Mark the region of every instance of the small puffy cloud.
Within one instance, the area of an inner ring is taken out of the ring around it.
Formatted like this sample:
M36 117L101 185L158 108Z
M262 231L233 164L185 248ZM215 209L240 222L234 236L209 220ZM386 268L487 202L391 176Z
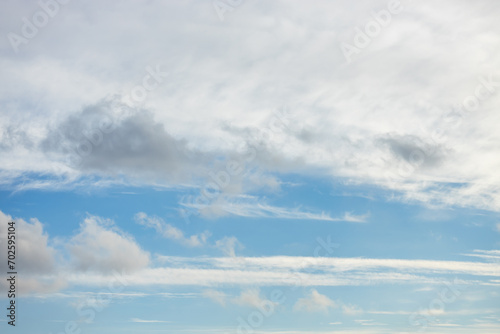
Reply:
M102 219L98 217L92 216L85 219L81 225L79 233L71 238L67 246L69 250L76 267L81 270L95 270L103 272L118 271L132 271L144 268L149 264L150 260L149 253L141 249L132 237L126 235L115 226L111 221Z
M219 291L211 289L210 290L206 290L202 292L202 296L208 298L217 303L223 306L225 306L228 298L226 294L220 291Z
M335 302L326 296L321 294L314 289L312 289L310 293L307 297L301 298L298 300L294 306L294 311L318 312L328 313L328 310L336 307Z
M358 307L354 305L342 305L342 310L343 314L348 315L358 315L363 313L363 310Z
M226 255L231 257L235 257L236 255L236 249L242 249L244 246L240 243L236 237L232 236L233 237L225 237L221 239L216 241L215 246L215 247L219 249Z
M242 291L239 296L232 299L232 303L242 306L246 306L258 308L262 308L265 305L270 303L273 304L272 302L262 297L258 288L253 288Z
M211 234L207 231L187 237L184 234L181 230L167 223L160 218L155 216L148 216L145 212L140 212L135 215L135 221L139 224L153 229L165 238L178 241L187 246L192 247L200 247L205 245L207 241Z

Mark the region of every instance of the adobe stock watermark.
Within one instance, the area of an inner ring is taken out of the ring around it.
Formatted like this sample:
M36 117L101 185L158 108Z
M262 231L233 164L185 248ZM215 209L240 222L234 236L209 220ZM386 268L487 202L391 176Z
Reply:
M30 18L26 17L22 17L22 23L20 31L20 34L12 32L7 33L7 37L12 48L15 53L19 53L19 46L22 44L26 45L34 38L38 35L40 29L44 28L59 12L61 8L61 5L65 5L71 1L69 0L40 0L38 3L40 9L35 12Z
M67 159L67 164L73 167L76 167L82 164L84 159L90 155L94 149L102 144L104 139L105 135L112 133L116 126L116 121L114 116L103 114L97 125L93 125L91 130L82 132L83 137L75 147L71 148L70 152L65 152L70 155ZM136 107L145 101L149 93L156 89L164 82L164 78L168 76L168 72L161 71L161 65L156 65L156 67L146 66L146 73L143 77L141 84L136 85L131 89L129 94L124 97L125 104L131 108ZM124 105L117 107L123 110Z
M372 19L365 24L363 28L356 26L354 29L356 33L351 44L344 42L340 43L340 48L348 64L352 62L352 57L359 54L361 51L369 46L373 40L379 36L383 29L390 25L394 16L402 12L404 8L399 0L392 0L387 3L387 8L380 10L377 12L372 11L371 14Z
M304 284L304 276L297 273L290 273L281 281L285 284L292 285L288 290L283 291L283 289L275 288L269 293L269 299L263 300L261 304L257 306L255 310L251 312L244 318L240 316L237 317L238 326L237 329L237 334L252 334L256 333L256 330L264 325L266 319L275 314L277 307L285 302L287 297L286 296L287 291L292 291ZM314 257L321 257L320 253L322 253L326 256L333 254L334 250L339 247L339 244L333 243L330 234L325 240L321 237L317 237L316 240L319 245L314 250ZM301 263L300 267L308 267L312 264L310 260L306 260ZM311 267L311 271L315 270Z
M212 4L218 16L221 21L224 21L224 17L228 12L232 12L244 2L244 0L213 0Z
M444 283L446 287L440 290L437 297L431 300L426 308L421 308L416 312L412 313L408 320L411 327L418 327L416 331L420 332L425 331L428 327L430 325L438 323L436 316L444 314L445 312L446 305L455 302L462 293L463 288L459 288L459 283L456 277L453 282L446 282Z
M144 102L148 96L148 94L156 89L163 83L165 78L170 74L161 70L162 64L157 64L155 68L148 66L145 67L146 73L143 77L141 84L133 87L128 95L124 99L127 104L132 107Z

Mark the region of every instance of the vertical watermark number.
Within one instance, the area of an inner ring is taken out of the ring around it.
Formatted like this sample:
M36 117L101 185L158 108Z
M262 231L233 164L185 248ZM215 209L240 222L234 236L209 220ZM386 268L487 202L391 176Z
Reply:
M7 295L9 302L7 309L7 318L9 318L8 324L15 327L16 313L16 307L15 303L16 293L16 275L17 275L15 259L16 259L16 228L15 223L16 222L12 221L8 223L7 246L7 274L8 290Z

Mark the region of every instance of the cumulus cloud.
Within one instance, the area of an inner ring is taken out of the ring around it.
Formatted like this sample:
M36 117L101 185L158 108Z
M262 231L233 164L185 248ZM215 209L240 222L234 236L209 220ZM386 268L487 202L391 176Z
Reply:
M57 250L50 244L48 235L44 230L43 225L37 218L32 218L28 222L23 219L15 218L0 211L0 255L3 259L7 259L8 225L9 222L15 221L16 233L16 260L15 258L16 271L22 273L18 278L20 283L19 286L19 291L21 295L33 293L50 293L66 287L66 280L58 271L59 267L56 262L62 258L57 255ZM10 271L6 260L1 263L0 267L4 273ZM4 279L0 283L0 291L4 291L7 285Z
M167 223L162 219L158 217L154 216L149 216L143 212L139 212L134 217L137 223L147 227L152 228L163 237L168 239L175 240L187 246L192 247L200 247L206 245L207 241L211 234L210 232L206 231L199 234L195 234L188 237L184 235L183 231Z
M79 233L72 237L68 242L67 247L70 253L75 266L79 270L89 270L107 273L115 271L121 272L126 271L133 271L147 267L150 261L149 253L141 249L134 239L121 231L116 227L112 221L107 220L94 216L88 216L80 226Z
M16 219L0 211L0 256L6 260L7 245L8 222L15 221L16 233L16 242L17 246L16 261L17 265L22 269L23 273L32 274L45 274L53 272L56 267L56 251L53 246L49 245L49 237L43 228L43 224L35 218L32 219L28 222L22 219ZM2 260L2 268L6 268L7 262Z
M312 289L307 297L300 298L294 305L294 310L296 311L317 312L328 313L329 310L335 308L336 306L335 302L326 296L321 294L316 290Z

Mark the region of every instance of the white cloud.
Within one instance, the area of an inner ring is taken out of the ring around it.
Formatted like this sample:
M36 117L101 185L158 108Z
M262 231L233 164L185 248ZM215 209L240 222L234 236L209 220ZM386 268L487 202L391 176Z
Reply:
M242 306L246 306L255 308L259 308L259 309L263 307L263 305L274 304L270 301L261 296L260 290L257 288L251 288L242 291L239 296L232 299L232 303Z
M228 296L224 293L223 292L211 289L207 290L204 290L202 294L202 296L210 299L219 304L223 306L225 306L227 302Z
M377 322L373 320L369 319L370 320L364 319L358 319L354 321L356 322L363 326L383 326L386 324L378 322Z
M261 309L270 310L274 310L275 303L267 299L261 295L259 288L247 288L249 289L242 290L238 296L232 297L223 292L216 290L210 289L203 291L202 296L210 299L216 303L225 306L229 303L240 306Z
M495 278L500 275L500 264L494 263L446 261L341 258L291 257L281 256L257 258L245 257L198 258L162 257L167 266L145 269L125 277L130 285L192 285L210 287L225 285L252 286L347 286L393 284L419 284L432 285L441 284L448 276L448 281L459 289L467 285L499 285ZM108 280L106 276L88 273L74 276L71 280L76 284L95 284ZM310 273L310 268L314 268L314 273Z
M55 265L56 250L49 244L49 237L44 231L42 223L35 218L31 219L29 223L22 219L14 219L0 211L0 255L3 259L7 259L7 237L8 227L7 223L15 220L17 252L16 254L17 264L24 272L29 274L34 273L44 274L53 272ZM1 268L7 269L7 261L2 261Z
M136 318L131 318L130 320L131 322L140 323L171 323L171 321L157 320L147 320Z
M149 253L141 249L132 237L125 234L116 227L112 221L107 220L94 216L88 216L81 225L79 233L71 238L67 245L75 266L80 270L96 270L100 272L125 271L132 271L144 268L148 266L150 261Z
M500 211L498 132L495 126L499 120L499 59L491 56L498 52L499 38L493 32L500 11L494 1L457 3L447 0L431 10L424 2L414 2L407 8L413 15L399 15L348 67L339 45L353 40L359 20L388 5L384 0L355 3L348 1L316 3L314 7L296 0L245 6L237 20L223 22L228 34L221 34L217 15L207 3L157 2L141 9L145 15L137 16L137 4L131 1L122 6L111 3L66 5L59 15L72 19L51 21L51 27L20 48L21 56L12 51L7 38L0 42L5 51L0 58L4 71L1 80L0 150L9 156L9 162L1 167L0 184L21 188L20 176L31 172L50 176L42 181L35 178L27 181L25 187L77 186L78 182L92 182L94 174L114 179L123 177L125 183L184 185L192 183L200 187L209 182L206 167L218 157L241 157L240 147L252 147L257 155L238 178L250 179L258 169L277 174L263 183L278 185L281 172L321 175L350 184L375 185L394 194L395 199L421 202L427 205L464 206ZM169 76L128 114L118 119L116 129L97 145L79 167L67 166L63 161L64 149L84 138L81 131L92 128L89 108L114 109L101 102L110 96L127 96L148 74L146 67L156 67L159 58ZM21 13L31 12L30 4L7 2L0 12L3 31L19 32ZM293 117L276 126L273 114L284 102L293 108ZM127 41L121 39L122 30L116 27L124 20L136 29ZM271 208L262 208L265 215L297 215L295 211L273 212ZM247 193L239 181L231 185L234 193ZM333 13L328 17L318 17L316 12ZM277 13L288 13L277 21ZM137 50L149 50L147 57ZM157 44L159 36L167 42ZM193 20L182 20L187 14ZM473 15L481 20L468 20ZM167 13L164 18L155 13ZM479 91L482 98L473 97Z
M336 307L335 302L326 296L319 293L314 289L312 289L307 297L301 298L295 303L294 308L295 311L318 312L328 313L329 309L332 309Z
M62 259L57 256L56 250L49 242L49 237L43 228L43 224L34 217L28 223L24 219L14 218L0 211L0 257L7 260L7 244L8 222L15 221L16 235L16 249L15 270L23 274L18 276L19 283L18 290L21 295L25 295L35 293L51 293L66 287L66 279L57 272L57 261ZM7 285L5 280L0 280L0 292L3 293L7 290ZM9 271L6 260L1 262L0 269L5 273Z
M230 257L235 257L236 255L236 249L242 249L244 246L240 243L236 237L232 236L233 237L225 237L221 239L216 241L215 246L215 247L219 249L226 255Z
M463 254L462 255L473 257L477 257L485 259L489 261L498 262L500 262L500 250L474 250L473 253Z
M495 276L500 274L500 264L493 263L462 261L450 261L428 260L386 259L358 258L318 257L302 257L280 256L274 256L270 257L242 257L239 261L235 261L230 258L214 258L213 260L218 266L230 268L261 269L306 270L310 268L332 272L340 273L360 271L392 270L400 272L417 272L429 274L444 273L468 274L482 276ZM375 280L378 275L374 275Z
M141 224L141 225L155 229L157 233L158 233L165 238L177 241L187 246L192 247L200 247L206 245L207 241L211 234L207 231L199 234L195 234L188 237L185 236L183 232L179 229L167 223L162 219L158 217L154 216L149 216L143 212L139 212L134 217L137 223Z
M358 315L363 313L363 310L359 308L359 307L355 305L351 305L343 304L342 306L342 310L343 314L351 316Z

